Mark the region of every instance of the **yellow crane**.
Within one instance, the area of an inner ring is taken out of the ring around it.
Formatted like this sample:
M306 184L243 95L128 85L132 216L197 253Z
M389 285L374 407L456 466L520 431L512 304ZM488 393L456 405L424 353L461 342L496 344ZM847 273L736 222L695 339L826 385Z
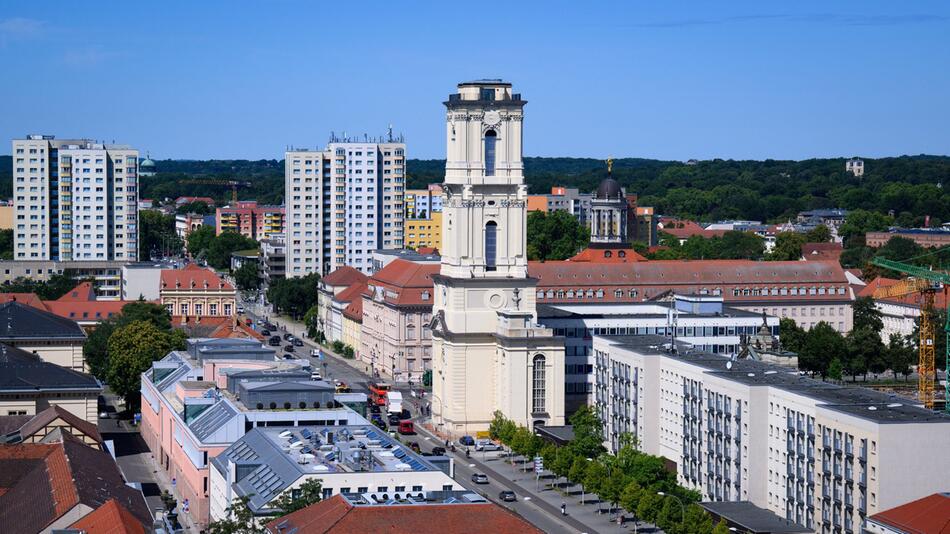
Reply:
M919 294L922 302L919 330L918 399L930 410L935 406L936 359L935 348L936 342L935 297L938 292L945 291L950 281L950 274L900 262L878 258L874 258L872 264L907 274L911 276L890 286L878 288L873 295L875 299L891 298ZM946 409L950 409L950 379L947 383ZM950 318L949 316L944 334L950 337ZM950 365L950 346L944 356Z
M201 185L230 186L232 193L232 204L236 204L238 200L237 193L238 188L247 187L252 186L251 182L245 181L214 179L192 179L179 182L184 184Z

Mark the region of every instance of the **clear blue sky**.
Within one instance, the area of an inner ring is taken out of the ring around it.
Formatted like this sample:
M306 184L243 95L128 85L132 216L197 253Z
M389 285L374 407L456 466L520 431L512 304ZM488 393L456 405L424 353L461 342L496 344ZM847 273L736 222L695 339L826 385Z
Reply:
M407 136L410 157L435 158L444 156L443 100L463 79L505 77L527 98L525 146L526 155L664 158L800 158L856 155L947 154L950 141L950 2L891 2L480 2L304 2L277 0L264 2L72 2L5 2L0 8L0 153L10 153L9 139L29 133L52 133L61 137L82 136L130 143L157 158L282 158L285 145L324 146L330 132L382 134L390 123Z

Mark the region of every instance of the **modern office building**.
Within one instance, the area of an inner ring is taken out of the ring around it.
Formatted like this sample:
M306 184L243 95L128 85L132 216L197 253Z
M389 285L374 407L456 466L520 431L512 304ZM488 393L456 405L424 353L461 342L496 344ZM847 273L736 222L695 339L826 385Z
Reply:
M538 322L554 331L555 335L564 337L565 346L566 382L565 399L567 412L572 413L581 405L588 404L594 381L593 335L656 335L688 343L699 349L726 356L736 356L741 350L744 336L748 339L758 334L764 321L772 336L779 335L779 319L723 305L722 297L687 295L671 295L670 300L638 303L588 303L553 305L538 305Z
M860 533L867 516L944 489L950 473L950 416L911 405L895 396L863 388L839 386L801 376L797 371L746 359L734 359L700 351L684 343L671 344L664 336L594 336L593 343L595 367L594 405L605 424L605 444L615 451L623 434L635 436L641 451L665 457L676 468L678 483L701 492L705 501L749 501L819 533Z
M30 135L25 138L13 140L13 189L15 209L14 260L93 261L135 261L138 257L138 151L126 145L106 144L89 140L57 140L51 135Z
M405 143L401 140L378 140L359 142L353 139L333 137L325 150L288 150L285 155L285 184L287 264L287 276L294 277L313 273L326 274L344 265L349 265L368 274L371 268L372 251L378 249L403 248L403 200L405 177Z
M452 472L451 460L444 457L422 457L385 432L370 424L341 426L309 425L257 428L249 432L211 461L211 520L227 518L226 509L235 498L249 497L248 506L255 515L272 515L274 511L272 502L282 494L299 486L308 480L321 480L323 499L328 499L335 495L372 492L403 496L434 491L457 491L466 489L445 471ZM432 462L437 458L447 460L448 468L444 471Z
M141 375L142 413L141 434L161 468L177 482L172 487L179 502L189 501L188 513L199 526L206 526L209 520L209 461L255 427L314 425L330 427L369 424L364 418L335 399L334 386L326 382L310 380L310 371L291 362L277 361L273 350L263 347L259 340L237 339L189 339L186 351L173 351Z

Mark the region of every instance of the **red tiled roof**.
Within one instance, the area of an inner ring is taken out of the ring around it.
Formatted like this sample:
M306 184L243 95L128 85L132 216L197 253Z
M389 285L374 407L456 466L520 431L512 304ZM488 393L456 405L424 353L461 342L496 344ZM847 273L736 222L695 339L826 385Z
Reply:
M55 405L42 411L34 416L19 428L20 435L24 438L32 435L41 429L50 425L58 419L96 441L102 444L102 438L98 430L97 425L84 420L58 405Z
M144 534L145 530L142 524L124 507L113 498L69 527L78 530L86 534Z
M0 293L0 304L12 301L16 301L44 311L50 311L35 293Z
M350 286L355 283L366 281L368 277L357 269L349 266L343 266L323 277L321 280L325 285L337 287L340 286Z
M340 302L350 302L343 310L343 315L355 321L362 322L363 300L362 295L367 289L367 282L361 282L355 284L338 294L334 299Z
M931 495L879 513L871 516L869 520L889 526L896 530L910 534L950 534L950 493L936 493Z
M82 302L95 301L96 297L93 284L87 281L88 282L82 282L70 291L56 300L59 302Z
M394 534L539 534L544 532L506 509L491 503L467 504L426 504L420 505L356 506L349 504L340 494L288 515L271 521L266 526L269 533L287 532L292 528L298 534L362 534L368 532Z
M196 316L172 316L172 326L183 330L193 337L225 338L240 339L255 339L263 341L265 337L236 318L221 316L202 316L199 321Z
M0 446L0 524L6 532L40 532L80 503L96 509L111 499L117 499L133 513L136 520L143 524L150 522L151 517L142 494L126 485L112 457L106 452L89 447L67 432L63 432L63 441L51 444L21 444Z
M169 289L188 290L192 288L192 283L194 283L194 290L199 291L206 291L205 284L207 283L207 290L234 291L234 287L229 283L223 280L215 273L212 270L203 268L193 263L182 269L166 269L161 271L161 285L162 289Z
M667 233L679 239L685 239L694 235L697 235L708 238L720 236L725 234L728 230L707 230L695 222L688 220L681 220L673 219L667 220L664 218L663 223L663 227L658 230Z
M438 255L439 251L437 248L433 247L422 246L417 248L416 252L423 255Z
M792 296L744 295L737 297L733 295L732 289L784 287L810 287L816 285L842 287L848 283L842 267L836 262L812 262L792 261L760 262L748 260L702 260L696 261L662 260L628 263L591 263L562 261L528 262L528 274L538 280L537 289L604 289L605 295L598 301L638 301L668 290L692 293L719 289L725 301L737 300L769 302L793 300L850 300L850 292L843 295L798 295ZM614 297L614 290L638 287L638 294L632 299L625 290L620 298ZM560 298L558 302L581 300Z
M92 282L82 282L58 299L54 301L45 301L44 304L49 311L59 316L80 322L92 321L97 322L104 320L121 313L123 307L131 301L98 301Z
M333 297L333 300L342 303L351 302L359 298L359 297L367 287L367 283L365 280L354 283Z
M807 261L821 260L822 261L838 261L843 251L843 247L841 243L804 243L801 248L803 258Z
M383 288L385 302L398 306L432 306L432 293L433 283L432 276L438 273L441 267L438 263L418 263L402 259L395 259L368 279L368 286ZM374 294L372 289L368 287L362 294L368 298L373 298ZM386 291L396 293L395 297L385 295ZM428 298L422 298L427 294Z
M579 262L606 263L628 263L642 261L646 261L646 259L631 248L618 247L608 248L596 248L588 247L566 261Z

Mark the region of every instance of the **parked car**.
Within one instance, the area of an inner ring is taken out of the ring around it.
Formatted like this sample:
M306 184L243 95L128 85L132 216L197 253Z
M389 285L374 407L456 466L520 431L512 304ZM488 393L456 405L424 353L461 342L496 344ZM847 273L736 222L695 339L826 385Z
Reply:
M475 441L473 437L468 435L463 435L459 440L459 444L463 446L473 446L475 445Z
M262 329L260 333L263 336L267 337L271 335L271 333L270 331L266 329Z
M390 425L398 425L400 421L401 420L397 414L389 414L388 417L388 421Z
M370 412L373 414L380 414L381 412L381 407L377 405L369 405Z
M445 448L440 446L437 446L432 448L431 454L437 456L442 456L446 454L446 452Z
M268 330L275 331L277 330L277 326L272 323L268 322L262 322L263 326L265 326Z
M489 439L478 439L475 444L475 451L494 451L501 450L501 446L500 446Z
M291 343L295 346L300 347L304 346L303 342L302 340L298 338L294 338Z
M516 494L512 491L508 490L504 490L499 493L499 499L505 502L515 502L517 499Z
M287 341L292 341L294 338L293 334L287 333L285 335L284 333L283 339Z
M472 482L478 484L487 484L490 482L486 474L480 473L474 473L471 478Z
M285 353L283 356L283 358L287 360L291 360L295 359L295 356L289 353Z
M289 344L284 346L284 350L288 352L294 352L294 346L291 344Z
M411 435L415 434L414 425L413 421L407 420L403 420L398 422L398 433L404 435Z
M280 346L281 342L281 340L279 336L274 336L270 337L268 342L270 346Z
M313 381L319 381L323 379L322 375L320 371L314 371L311 373L310 380Z

